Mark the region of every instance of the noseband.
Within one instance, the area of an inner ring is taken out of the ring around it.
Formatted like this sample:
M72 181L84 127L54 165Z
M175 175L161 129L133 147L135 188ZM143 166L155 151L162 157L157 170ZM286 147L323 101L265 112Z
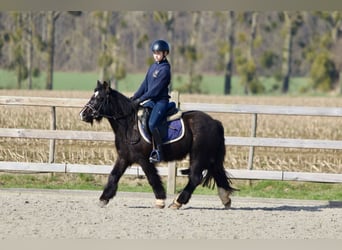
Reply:
M82 118L82 114L87 108L91 110L91 116L95 119L96 119L100 117L106 117L104 118L112 119L117 122L118 125L125 128L125 143L128 144L132 145L138 143L140 140L140 135L136 134L136 138L132 138L132 135L128 136L129 131L128 131L127 127L128 123L123 120L132 115L134 116L133 119L133 127L137 126L136 121L137 117L134 113L134 111L129 112L125 114L119 115L113 114L115 115L109 115L101 113L101 109L106 105L109 105L110 101L109 100L109 96L108 96L100 103L98 108L94 108L96 107L90 103L90 100L84 107L80 113L80 114ZM137 133L137 128L133 128L133 133L134 131ZM133 106L131 110L134 110Z
M97 109L92 105L88 102L80 112L81 117L82 115L82 113L88 108L92 111L91 114L91 116L95 119L101 116L101 113L99 112L102 107L103 107L104 103L104 102L99 105L98 109Z
M101 109L103 105L104 104L100 105L101 106L97 109L96 110L94 106L90 104L86 104L82 111L81 110L81 114L86 108L88 108L92 111L91 115L95 118L99 117L100 115L100 111L99 113L100 107Z
M92 115L94 119L101 117L110 118L110 119L119 120L127 117L131 115L131 113L125 114L119 116L111 115L104 114L99 111L103 108L103 107L106 103L106 105L109 104L109 100L107 96L104 101L100 103L99 107L96 109L92 104L88 103L85 106L81 111L80 114L81 114L88 108L92 111L91 115Z

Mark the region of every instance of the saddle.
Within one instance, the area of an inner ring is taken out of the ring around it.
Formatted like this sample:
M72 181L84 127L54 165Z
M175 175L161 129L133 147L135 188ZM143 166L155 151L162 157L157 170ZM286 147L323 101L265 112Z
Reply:
M172 143L181 139L184 135L184 123L182 117L182 111L177 108L175 102L169 102L166 114L166 119L160 123L162 124L158 128L160 132L162 139L163 144ZM149 128L148 123L149 119L153 106L150 102L147 102L142 104L138 111L138 129L141 135L146 142L152 143L152 134Z

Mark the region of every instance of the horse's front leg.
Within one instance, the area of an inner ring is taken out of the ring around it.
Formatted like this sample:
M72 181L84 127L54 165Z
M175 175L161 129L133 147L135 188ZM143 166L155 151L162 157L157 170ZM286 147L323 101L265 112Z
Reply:
M156 199L155 206L157 208L163 208L165 207L166 193L165 188L163 187L161 179L155 166L155 165L148 162L140 162L140 164L146 176L148 181L152 188Z
M101 196L100 197L100 206L104 206L108 204L109 200L113 198L116 194L118 187L118 183L121 177L124 173L128 166L127 161L124 160L120 158L118 158L108 178L107 184L106 185Z

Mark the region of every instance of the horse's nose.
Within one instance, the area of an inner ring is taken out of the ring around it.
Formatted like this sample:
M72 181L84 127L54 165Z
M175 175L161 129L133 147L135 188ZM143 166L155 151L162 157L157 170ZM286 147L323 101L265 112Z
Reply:
M84 121L84 115L83 117L82 113L80 113L80 117L81 121Z
M80 112L79 114L82 121L86 120L85 119L85 115L84 112L86 108L83 108Z

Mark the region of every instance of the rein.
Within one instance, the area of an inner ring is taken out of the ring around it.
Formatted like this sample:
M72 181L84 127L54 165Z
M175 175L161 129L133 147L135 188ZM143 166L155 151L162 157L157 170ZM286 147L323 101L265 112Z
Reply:
M124 114L120 116L109 115L103 114L100 111L106 102L108 103L107 98L106 101L103 102L99 105L98 109L96 109L90 104L89 103L84 106L87 107L92 110L94 116L101 116L106 118L110 118L118 121L119 120L123 119L131 115L133 113Z
M106 118L110 118L118 121L127 117L131 115L132 114L125 114L117 117L113 116L106 115L104 114L100 114L100 113L98 114Z
M87 107L92 110L94 116L101 116L108 119L112 119L118 122L118 124L122 126L123 127L127 126L119 121L132 115L132 112L118 116L102 114L100 111L103 107L104 105L109 103L108 98L106 98L106 100L101 103L97 109L90 104L89 103L84 107ZM128 140L128 136L127 135L128 131L126 128L125 131L126 143L132 145L137 143L140 141L140 137L138 135L137 139L133 140ZM134 118L134 124L136 124L137 115ZM133 129L134 131L134 126Z

